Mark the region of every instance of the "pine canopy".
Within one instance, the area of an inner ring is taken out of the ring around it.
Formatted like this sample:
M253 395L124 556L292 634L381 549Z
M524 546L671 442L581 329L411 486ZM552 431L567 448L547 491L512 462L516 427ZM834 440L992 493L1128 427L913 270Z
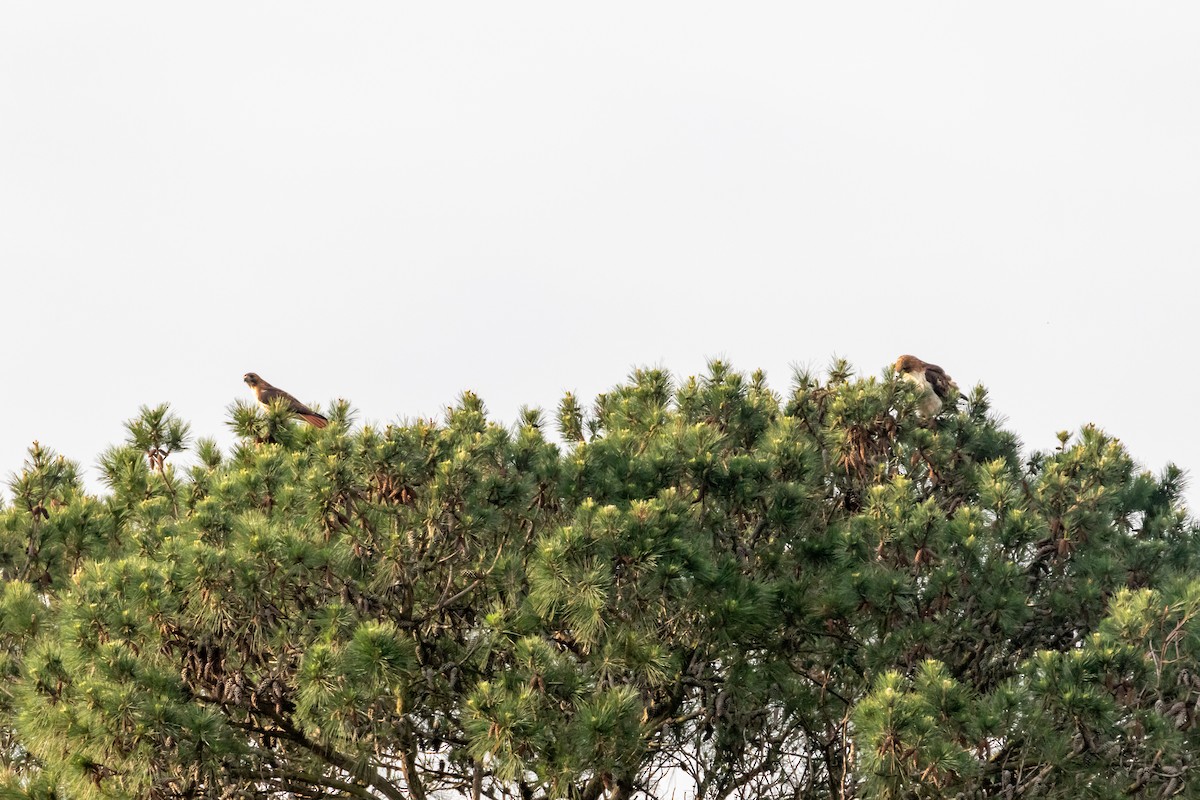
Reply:
M1029 453L992 415L982 386L926 420L913 385L891 374L859 379L841 362L822 377L799 373L785 396L717 361L705 375L678 382L662 370L644 368L588 405L566 394L552 422L530 409L510 428L490 420L479 397L465 392L441 421L358 427L348 403L336 402L322 431L293 421L284 407L232 406L233 451L199 438L165 406L143 409L127 424L128 438L99 457L105 493L86 493L75 464L35 442L0 511L0 799L201 798L490 798L497 800L668 798L1200 798L1200 593L1198 528L1181 507L1182 473L1172 466L1156 477L1140 470L1120 442L1092 426L1061 438L1054 451Z

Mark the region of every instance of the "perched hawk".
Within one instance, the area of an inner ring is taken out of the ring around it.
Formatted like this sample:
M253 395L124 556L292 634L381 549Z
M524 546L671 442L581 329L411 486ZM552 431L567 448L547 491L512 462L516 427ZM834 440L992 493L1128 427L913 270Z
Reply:
M902 355L896 361L894 367L897 373L917 386L921 394L918 409L923 417L930 417L938 413L951 390L958 390L957 386L941 367L924 361L912 355Z
M300 402L290 394L269 384L255 373L251 372L244 375L243 379L254 391L259 402L264 406L268 406L274 400L281 400L291 412L317 428L324 428L328 423L328 419Z

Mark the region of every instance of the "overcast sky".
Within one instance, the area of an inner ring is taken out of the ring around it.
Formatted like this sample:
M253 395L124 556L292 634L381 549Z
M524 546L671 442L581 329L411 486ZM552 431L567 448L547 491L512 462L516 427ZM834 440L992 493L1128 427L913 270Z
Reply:
M4 356L0 475L17 470L34 438L93 468L139 405L167 402L200 433L228 443L227 405L250 394L240 377L250 369L309 402L348 397L368 422L437 415L467 387L480 394L497 420L511 423L522 403L553 409L566 389L589 398L646 364L687 376L718 356L747 371L763 367L776 390L787 391L793 364L823 367L837 354L872 376L904 352L941 364L964 388L980 381L1028 447L1051 448L1055 432L1093 421L1123 440L1146 468L1200 468L1196 313L1200 225L1200 5L1139 3L483 3L9 2L0 7L0 309Z

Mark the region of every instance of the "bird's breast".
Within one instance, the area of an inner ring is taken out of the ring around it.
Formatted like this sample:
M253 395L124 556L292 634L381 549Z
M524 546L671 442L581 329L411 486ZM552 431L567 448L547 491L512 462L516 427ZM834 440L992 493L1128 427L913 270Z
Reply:
M908 372L903 373L903 378L916 385L920 391L924 392L932 389L930 384L923 374Z

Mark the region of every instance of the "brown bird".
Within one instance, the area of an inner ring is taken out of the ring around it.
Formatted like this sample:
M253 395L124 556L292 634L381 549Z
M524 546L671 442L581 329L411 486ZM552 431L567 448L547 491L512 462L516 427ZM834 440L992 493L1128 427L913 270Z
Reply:
M926 362L914 356L905 354L899 357L895 363L894 368L901 377L915 384L920 392L918 409L922 416L930 417L938 413L951 390L958 391L957 385L940 366Z
M268 383L255 373L251 372L244 375L243 379L254 391L259 402L265 407L270 405L272 400L281 400L289 411L303 419L310 424L318 428L324 428L328 423L328 419L300 402L290 394Z

